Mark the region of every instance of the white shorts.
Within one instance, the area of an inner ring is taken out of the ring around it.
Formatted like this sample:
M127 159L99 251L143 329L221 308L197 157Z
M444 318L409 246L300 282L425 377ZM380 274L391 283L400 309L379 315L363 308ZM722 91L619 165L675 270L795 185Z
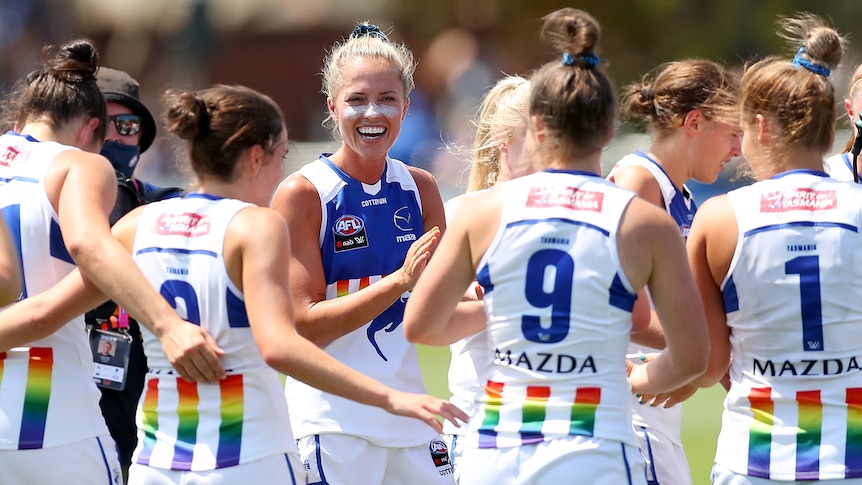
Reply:
M635 425L634 430L639 439L641 452L646 463L646 475L648 485L691 485L691 474L686 455L683 448L655 429Z
M308 436L297 440L300 456L306 468L308 485L427 485L454 484L447 446L439 436L427 444L408 448L389 448L377 446L363 439L354 436L334 434Z
M459 483L474 485L554 485L566 483L580 483L594 485L646 485L644 462L638 448L616 441L580 436L571 436L565 438L555 439L536 444L517 447L486 449L457 447L456 452L459 471Z
M99 436L61 446L28 450L0 450L0 481L4 484L66 484L119 485L123 483L117 448L109 434Z
M786 485L805 485L832 484L853 485L862 485L862 478L837 480L803 481L774 481L767 479L757 477L753 477L736 473L718 464L714 464L711 473L711 480L714 485L773 485L777 484Z
M290 454L274 455L250 462L234 466L205 471L186 471L162 469L133 463L130 467L128 485L172 485L176 484L189 485L277 484L282 485L305 485L304 471L296 455Z

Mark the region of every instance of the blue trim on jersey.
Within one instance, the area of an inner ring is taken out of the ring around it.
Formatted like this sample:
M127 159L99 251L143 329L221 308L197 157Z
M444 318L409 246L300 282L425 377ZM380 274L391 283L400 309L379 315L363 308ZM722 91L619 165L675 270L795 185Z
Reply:
M21 234L20 205L16 204L0 208L0 213L2 213L8 229L16 248L18 259L19 274L22 280L20 299L28 298L26 273L24 271L24 263Z
M6 132L7 135L23 137L27 140L31 142L40 143L40 141L28 134L23 134L10 130Z
M858 227L851 225L842 223L826 222L804 221L796 221L787 223L768 225L757 228L748 231L743 235L747 237L759 233L785 229L795 227L816 227L837 228L858 232Z
M134 255L138 255L151 252L156 252L173 253L195 255L203 255L212 257L217 259L217 253L213 251L203 250L191 250L179 248L171 248L149 247L137 251Z
M291 476L291 484L293 485L297 485L297 484L289 457L289 455L285 453L284 456L287 466L289 473L290 478Z
M842 159L844 162L848 170L852 175L854 172L852 161L850 157L849 156L849 152L845 152L841 154ZM858 183L862 183L862 179L861 177ZM858 160L857 158L857 162L858 164Z
M103 464L105 465L105 469L107 477L107 484L111 485L116 484L120 482L119 477L120 476L114 477L111 476L111 468L106 455L105 450L100 438L96 435L96 442L97 442L102 459Z
M315 451L315 455L318 468L318 473L321 479L321 482L309 482L308 485L329 485L323 470L322 460L322 456L320 442L320 435L314 435Z
M488 293L493 292L494 286L490 279L489 267L487 263L478 271L477 276L477 281L483 288L484 293Z
M39 181L38 179L18 176L14 176L10 178L0 178L0 182L9 183L13 181L28 183L38 183Z
M722 292L722 295L725 309L725 313L731 313L739 310L739 306L738 295L732 275L728 280Z
M624 443L620 443L623 461L627 476L629 485L633 484L630 466L626 454L626 448Z
M573 170L555 169L547 168L542 171L549 173L560 173L574 175L579 175L583 176L592 177L602 178L600 174L597 174L592 172L581 170Z
M228 323L230 328L249 328L250 324L248 319L247 310L243 300L241 299L232 292L230 288L226 288L226 307Z
M610 235L609 231L595 225L581 221L575 221L570 219L560 218L545 218L541 219L527 219L506 224L506 229L522 225L530 225L545 222L556 222L569 224L593 229L607 237Z
M637 293L631 294L625 287L618 272L617 272L609 290L609 304L614 307L628 312L632 312L637 297Z
M806 174L825 178L829 178L829 176L826 172L818 170L804 169L793 169L775 175L769 178L769 180L778 179L782 178L789 175L800 174Z
M205 193L197 192L191 192L186 194L183 198L186 199L197 199L195 198L205 199L213 201L216 201L224 199L224 197L214 195Z
M70 255L65 245L61 230L57 222L52 219L50 224L49 237L49 241L50 255L55 258L59 259L70 264L75 265L74 261Z

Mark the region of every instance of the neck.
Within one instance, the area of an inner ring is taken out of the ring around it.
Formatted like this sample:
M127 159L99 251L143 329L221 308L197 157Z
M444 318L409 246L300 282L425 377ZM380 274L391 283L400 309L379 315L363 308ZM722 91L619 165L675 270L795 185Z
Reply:
M770 178L775 175L792 170L807 170L824 171L822 153L817 149L796 149L785 151L779 156L773 156L769 157L761 170L755 170L756 180L762 180Z
M23 135L29 135L40 141L51 142L56 142L67 145L74 145L74 136L67 132L71 131L58 129L45 122L28 122L20 129L19 133Z
M343 144L340 149L334 153L329 157L337 167L350 177L361 182L368 184L374 184L378 182L383 175L385 168L386 158L370 159L360 157L357 153L345 149Z
M564 170L573 170L589 172L599 175L602 175L601 164L601 150L590 154L579 156L571 156L563 158L554 158L544 165L544 168Z
M691 178L691 174L686 162L686 158L684 154L684 150L669 143L661 142L656 142L651 147L648 155L662 167L675 187L679 190Z
M264 201L261 205L259 190L247 187L247 184L240 181L226 182L214 179L204 179L200 181L197 192L224 198L235 199L260 205L266 206L269 201Z

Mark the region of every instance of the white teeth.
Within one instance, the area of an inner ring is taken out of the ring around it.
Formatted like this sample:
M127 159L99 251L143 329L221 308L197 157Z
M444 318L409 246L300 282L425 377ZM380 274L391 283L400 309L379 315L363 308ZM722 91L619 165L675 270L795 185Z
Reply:
M381 127L363 127L358 129L359 133L365 135L377 135L381 134L385 132L385 128Z

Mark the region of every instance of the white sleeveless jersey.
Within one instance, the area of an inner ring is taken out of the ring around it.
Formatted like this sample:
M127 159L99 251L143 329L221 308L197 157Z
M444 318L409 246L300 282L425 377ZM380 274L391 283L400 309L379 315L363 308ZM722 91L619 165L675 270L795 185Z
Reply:
M715 462L734 472L774 480L818 480L862 477L862 340L862 313L858 312L862 294L862 188L851 183L835 181L821 172L794 170L728 193L738 223L739 237L729 271L722 288L733 359L730 371L732 386L726 397Z
M221 362L228 376L218 384L190 383L178 377L173 371L156 337L145 328L141 329L149 368L145 388L140 400L137 414L138 444L132 463L165 469L202 471L242 464L271 455L287 453L294 445L278 374L265 363L254 341L247 315L243 295L228 277L223 252L226 229L236 213L251 205L237 200L219 198L202 194L190 194L184 197L148 204L141 215L134 243L134 259L150 282L183 318L204 328L225 352Z
M339 169L324 155L317 160L302 167L299 173L315 186L319 194L322 219L319 235L321 255L326 283L326 300L333 299L361 290L400 268L412 243L423 234L424 228L418 190L407 166L397 160L387 159L385 172L377 184L369 185L353 179ZM425 445L437 435L434 430L417 419L393 415L381 409L330 394L288 377L285 382L285 395L289 403L291 423L298 437L329 433L345 434L359 437L379 446L398 448ZM395 389L408 392L426 393L414 345L407 341L401 328L403 312L409 293L405 293L402 297L364 326L338 338L324 347L325 351L346 365Z
M573 434L615 440L638 446L632 427L624 356L631 326L631 312L636 295L620 267L616 237L620 218L634 194L590 173L548 170L498 184L494 189L504 191L500 228L478 265L477 280L485 289L484 304L488 319L487 330L493 361L485 387L485 395L476 405L477 411L471 418L464 442L467 447L500 448L532 444Z
M687 238L693 218L697 209L696 204L687 188L684 185L682 191L678 190L661 166L644 153L640 151L625 156L616 163L607 177L612 181L615 172L620 169L633 166L639 166L649 171L659 185L666 211L671 215L678 224L683 237ZM682 414L682 405L677 405L671 408L655 407L639 404L637 396L632 396L633 425L637 427L645 427L659 432L678 446L682 446L681 432ZM627 352L632 353L642 352L647 353L659 352L659 349L630 343Z
M852 165L852 154L845 152L831 156L824 161L824 171L829 174L829 176L835 179L845 181L853 181L854 179ZM857 164L862 164L862 159L857 159Z
M107 430L98 407L100 394L92 380L92 356L86 335L83 317L78 316L51 335L0 355L0 450L35 449L59 446L106 434ZM0 136L0 208L19 252L24 280L23 298L41 293L51 287L74 269L75 265L66 249L55 212L47 196L44 181L48 168L59 153L76 148L50 142L39 142L31 137L10 133Z
M458 341L450 345L450 361L448 373L448 387L451 394L450 401L470 416L474 413L474 404L484 395L483 376L490 367L489 348L485 329ZM465 426L457 427L448 420L444 420L443 425L444 433L462 435L467 431ZM458 196L458 198L470 198L482 192L469 192ZM447 214L447 219L452 215Z

